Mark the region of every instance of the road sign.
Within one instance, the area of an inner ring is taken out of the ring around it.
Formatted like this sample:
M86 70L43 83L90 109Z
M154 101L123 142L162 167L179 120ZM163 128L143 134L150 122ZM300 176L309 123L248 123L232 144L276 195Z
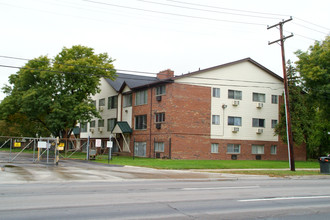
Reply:
M21 147L21 142L14 142L14 147Z
M107 148L112 148L113 146L113 142L111 141L107 141Z
M59 150L61 151L64 150L65 143L61 142L60 144L59 142L58 149Z
M95 146L97 147L101 147L102 143L101 145L102 141L101 139L96 139L95 142Z

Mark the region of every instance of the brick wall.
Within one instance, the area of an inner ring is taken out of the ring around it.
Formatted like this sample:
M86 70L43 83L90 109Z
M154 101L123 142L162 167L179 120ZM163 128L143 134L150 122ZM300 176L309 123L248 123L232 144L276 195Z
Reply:
M156 101L155 88L148 88L148 105L135 106L135 94L133 94L133 134L131 140L131 150L133 153L133 140L147 142L146 157L155 157L154 142L164 142L164 152L159 152L160 157L170 157L173 159L202 159L231 160L233 154L227 153L227 144L241 144L241 151L237 156L237 160L256 160L256 155L252 153L252 145L264 145L264 154L261 155L261 160L288 160L288 154L287 145L278 138L278 141L233 140L223 139L210 139L211 109L211 87L206 87L174 83L168 83L166 86L166 94L162 96L161 101ZM147 115L147 130L134 130L135 115ZM295 147L295 160L306 160L306 147L303 145ZM165 122L161 123L161 128L157 130L155 120L155 114L165 112ZM211 143L219 143L219 153L211 153ZM271 154L271 145L277 145L277 154ZM284 103L281 96L278 103Z

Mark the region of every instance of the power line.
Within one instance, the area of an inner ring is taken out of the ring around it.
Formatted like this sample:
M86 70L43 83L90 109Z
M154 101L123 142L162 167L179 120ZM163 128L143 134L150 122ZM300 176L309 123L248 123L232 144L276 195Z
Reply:
M299 24L295 22L292 23L294 24L301 27L311 30L317 32L327 35L329 33L327 33L313 29L308 27L304 25Z
M246 10L242 10L229 8L219 7L212 5L213 6L209 5L202 4L190 3L181 1L173 0L168 0L166 1L174 2L182 4L191 5L199 6L204 7L211 8L215 9L214 8L225 10L236 11L248 13L261 14L265 15L280 16L288 17L289 15L282 14L278 14L262 12L252 11Z
M231 11L235 11L247 13L258 14L275 16L288 17L291 15L281 14L279 14L262 12L254 11L244 10L229 8L219 7L212 5L199 4L175 0L167 0L167 1L181 4L198 6L203 7L215 9L227 10ZM317 27L322 28L328 31L330 30L330 28L325 27L300 18L293 16L296 19L309 24ZM298 25L300 24L294 23ZM139 0L142 1L144 0ZM323 33L325 32L320 32ZM312 30L314 30L313 28Z
M158 73L154 73L142 71L130 70L123 70L112 68L114 69L98 67L90 66L84 66L80 65L70 64L61 63L61 65L74 66L81 67L85 68L83 67L98 69L109 70L113 70L126 72L130 72L144 74L161 75L165 75L167 74ZM259 81L241 80L225 79L211 78L207 77L189 76L191 78L199 79L214 80L231 81L253 83L258 83L277 84L281 84L283 83L264 82ZM38 62L48 62L34 59L18 58L19 57L6 56L0 55L0 58L14 59L28 61L33 61L31 60Z
M195 16L179 14L167 12L151 10L147 9L138 8L127 6L120 5L107 3L100 2L89 0L81 0L84 1L96 4L105 5L109 6L122 8L140 11L148 12L153 13L162 14L180 17L192 18L197 19L214 21L223 22L236 23L240 24L257 25L262 26L266 26L266 24L260 23L247 22L237 21L222 19L209 18L205 17Z
M224 12L212 10L204 9L195 8L182 6L169 4L157 2L155 2L144 0L137 0L135 1L139 1L147 3L161 5L173 7L187 9L200 11L216 13L223 14L227 14L239 16L253 17L257 18L272 19L281 19L277 17L269 17L263 16L251 15L235 13L228 12Z
M81 75L85 75L101 77L109 78L109 76L95 74L76 72L68 72L53 70L48 70L35 68L17 67L18 66L4 65L0 64L0 67L7 68L13 68L17 69L30 70L48 72L66 74L71 74L76 75L74 74ZM188 84L204 85L224 86L240 87L259 88L266 88L275 89L268 86L255 86L241 85L237 85L231 84L233 85L228 84L212 83L201 83L179 82L177 83ZM146 79L141 79L126 77L122 76L118 76L115 78L124 79L129 79L145 81L156 82L158 82L153 80L155 79L150 79L144 78ZM245 81L243 82L253 83L274 84L272 83L254 81ZM206 79L215 80L219 80L228 81L225 79L209 78L204 78ZM236 80L238 82L242 82L240 80ZM119 73L124 75L126 74L124 73ZM231 80L231 81L235 81L235 80Z

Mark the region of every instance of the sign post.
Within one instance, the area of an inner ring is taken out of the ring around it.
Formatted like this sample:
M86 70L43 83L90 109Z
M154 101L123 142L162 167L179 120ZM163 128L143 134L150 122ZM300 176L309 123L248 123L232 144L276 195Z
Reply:
M108 158L108 163L109 165L109 161L112 160L111 155L111 151L113 146L113 142L111 141L111 137L109 142L108 140L107 143L107 148L109 148L108 153L109 151Z

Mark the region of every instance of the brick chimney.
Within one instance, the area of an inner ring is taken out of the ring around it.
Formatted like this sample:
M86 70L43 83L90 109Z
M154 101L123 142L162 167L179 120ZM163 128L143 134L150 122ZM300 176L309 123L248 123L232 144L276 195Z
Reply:
M174 77L174 71L173 71L169 69L163 71L161 71L157 74L157 78L160 79L166 79Z

